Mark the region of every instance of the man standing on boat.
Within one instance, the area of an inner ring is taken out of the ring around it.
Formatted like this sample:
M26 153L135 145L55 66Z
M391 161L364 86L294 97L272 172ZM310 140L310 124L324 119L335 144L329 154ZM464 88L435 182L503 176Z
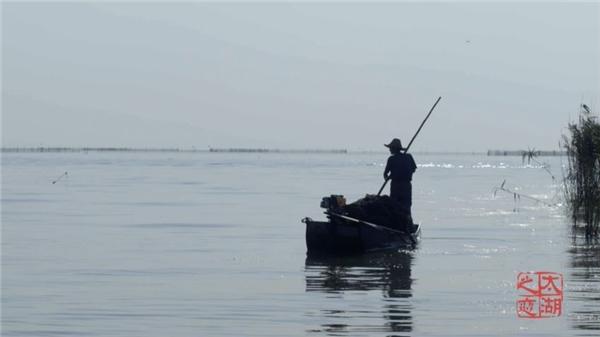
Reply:
M406 149L403 148L400 139L395 138L388 144L384 145L389 148L391 155L388 159L384 172L384 179L386 180L391 179L391 186L390 197L400 203L403 208L406 209L409 215L411 214L412 198L412 176L417 167L411 154L406 153Z

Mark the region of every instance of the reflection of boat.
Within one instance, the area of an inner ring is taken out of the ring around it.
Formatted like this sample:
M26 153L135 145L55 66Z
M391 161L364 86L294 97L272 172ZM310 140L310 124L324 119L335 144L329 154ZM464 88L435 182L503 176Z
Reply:
M347 257L331 256L309 256L306 260L306 271L319 271L319 274L314 276L306 275L306 283L307 291L335 291L358 290L374 290L378 289L391 291L396 295L398 290L411 290L411 271L412 255L407 252L377 252L368 254Z
M387 196L377 196L369 195L351 204L347 205L344 197L340 195L333 195L322 198L321 207L325 209L328 221L315 221L307 217L301 221L306 224L306 242L308 255L316 255L329 254L344 255L386 250L397 250L401 248L414 248L420 236L421 228L419 224L413 224L410 214L396 201Z
M410 301L412 294L411 288L412 284L411 273L412 255L408 252L380 252L348 257L308 257L306 261L305 276L307 292L335 293L344 298L351 299L356 295L363 297L362 292L381 291L383 297L375 302L365 303L360 308L349 305L352 301L341 301L336 294L335 301L329 302L334 308L323 305L320 316L320 331L342 335L352 335L358 331L362 333L379 333L383 330L389 332L412 332L412 305ZM382 316L385 322L383 326L379 323ZM326 295L325 300L332 299L331 295ZM366 321L365 318L373 318Z

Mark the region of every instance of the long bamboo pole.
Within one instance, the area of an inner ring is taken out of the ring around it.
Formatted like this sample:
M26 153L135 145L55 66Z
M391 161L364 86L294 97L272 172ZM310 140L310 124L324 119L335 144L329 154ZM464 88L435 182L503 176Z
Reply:
M429 111L427 115L410 141L408 145L404 150L404 153L407 153L410 147L428 119L435 108L437 104L438 104L442 97L440 95L436 101ZM389 179L390 178L386 179L385 180L378 193L377 192L377 196L379 196L385 187Z

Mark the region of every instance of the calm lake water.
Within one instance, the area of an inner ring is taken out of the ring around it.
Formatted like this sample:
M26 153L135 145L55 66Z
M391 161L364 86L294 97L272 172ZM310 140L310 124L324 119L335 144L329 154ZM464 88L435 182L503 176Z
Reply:
M350 202L379 189L386 154L356 154L114 153L2 153L2 336L504 336L600 336L600 249L573 240L563 207L541 204L501 192L494 197L492 190L506 180L505 186L554 204L560 202L560 184L538 165L524 165L518 157L414 155L419 167L413 181L414 200L413 217L423 225L422 240L416 250L347 258L306 259L303 218L324 219L319 203L323 195L344 194ZM553 271L564 275L564 299L561 317L534 320L518 318L515 310L519 292L515 289L518 272ZM557 177L561 177L561 157L542 158ZM66 170L68 174L52 185Z

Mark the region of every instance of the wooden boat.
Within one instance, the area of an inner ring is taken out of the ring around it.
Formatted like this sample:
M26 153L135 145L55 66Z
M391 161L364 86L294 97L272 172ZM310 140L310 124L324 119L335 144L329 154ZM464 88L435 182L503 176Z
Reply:
M420 238L421 230L421 225L411 225L412 229L403 231L367 222L328 210L324 213L328 215L328 221L315 221L310 218L305 218L301 221L306 224L306 242L308 255L333 254L357 254L385 250L395 250L403 248L414 248Z

